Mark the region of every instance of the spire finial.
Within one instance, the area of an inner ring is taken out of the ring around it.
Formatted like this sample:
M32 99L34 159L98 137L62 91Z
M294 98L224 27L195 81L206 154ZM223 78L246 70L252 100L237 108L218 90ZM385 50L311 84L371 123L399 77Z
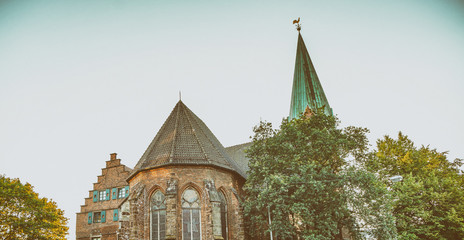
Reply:
M294 19L293 24L296 24L296 28L299 32L301 29L301 25L299 24L300 20L300 16L297 21L296 19L295 21Z
M181 101L181 91L179 91L179 101Z

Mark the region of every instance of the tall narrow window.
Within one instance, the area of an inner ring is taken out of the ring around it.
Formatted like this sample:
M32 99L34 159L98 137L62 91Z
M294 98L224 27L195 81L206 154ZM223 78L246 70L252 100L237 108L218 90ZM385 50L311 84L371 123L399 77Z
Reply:
M198 193L192 188L187 188L182 195L181 204L182 202L182 232L183 240L201 240L201 235L200 212L200 201Z
M220 207L221 211L221 220L222 236L224 240L227 240L228 238L228 231L227 212L227 203L223 192L222 191L218 191L221 199L221 203Z
M160 191L158 190L152 195L150 203L151 205L151 240L164 240L165 238L166 222L166 202L164 194Z

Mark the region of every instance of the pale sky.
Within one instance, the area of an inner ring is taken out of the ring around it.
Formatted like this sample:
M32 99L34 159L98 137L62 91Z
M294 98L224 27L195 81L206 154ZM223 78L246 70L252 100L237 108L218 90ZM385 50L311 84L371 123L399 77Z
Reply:
M206 123L225 147L246 142L252 134L252 127L262 120L270 121L277 127L283 117L288 116L297 39L297 32L291 21L301 17L302 34L331 107L344 126L352 125L370 128L369 138L372 145L385 134L396 136L398 131L405 133L419 146L423 144L449 153L449 159L464 158L464 2L448 0L334 1L161 1L121 0L37 1L0 0L0 173L32 184L41 197L52 198L70 219L70 239L75 239L75 216L112 152L117 152L123 164L133 168L177 102L181 90L183 102Z

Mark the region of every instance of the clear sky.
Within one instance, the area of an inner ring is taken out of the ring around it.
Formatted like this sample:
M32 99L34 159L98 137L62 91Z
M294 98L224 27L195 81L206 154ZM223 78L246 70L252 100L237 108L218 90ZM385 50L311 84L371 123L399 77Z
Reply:
M80 208L109 157L109 153L117 152L123 163L130 167L135 165L178 100L181 90L183 102L206 123L225 147L249 141L253 126L262 119L272 122L277 127L283 117L288 115L295 57L297 34L291 20L301 17L303 36L329 102L344 126L351 125L369 127L371 144L386 134L394 136L401 130L419 145L428 145L441 151L448 151L451 159L464 156L464 2L451 0L331 1L166 1L148 0L0 1L0 174L30 182L41 195L54 199L70 219L70 239L75 239L75 214Z

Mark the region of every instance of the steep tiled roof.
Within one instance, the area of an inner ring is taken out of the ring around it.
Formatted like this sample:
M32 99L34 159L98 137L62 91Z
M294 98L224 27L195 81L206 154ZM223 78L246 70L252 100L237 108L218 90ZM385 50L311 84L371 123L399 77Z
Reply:
M298 37L297 51L296 56L292 91L290 112L289 119L298 118L301 113L304 113L307 107L314 111L323 107L325 114L329 115L333 115L333 114L320 82L313 64L311 60L307 49L300 33L299 32Z
M225 148L226 153L233 159L245 174L245 178L246 177L248 176L247 172L249 171L249 167L248 164L249 160L246 156L245 150L250 146L251 146L252 142L247 142L249 143L245 143L228 147Z
M170 165L209 165L216 166L237 172L245 178L245 174L237 164L226 154L223 146L201 119L196 116L182 101L179 101L139 161L134 168L132 175L142 170L147 169Z

